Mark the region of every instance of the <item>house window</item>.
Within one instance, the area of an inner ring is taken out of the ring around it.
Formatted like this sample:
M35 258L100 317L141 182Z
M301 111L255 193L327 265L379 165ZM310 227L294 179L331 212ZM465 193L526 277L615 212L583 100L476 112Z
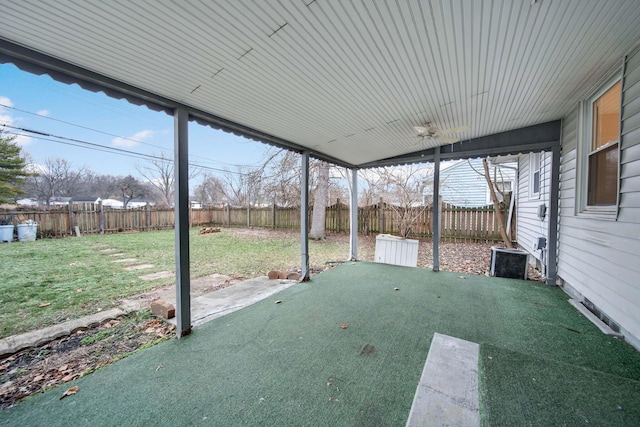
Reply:
M503 203L505 200L505 196L512 191L512 181L508 180L503 180L494 183L494 187L498 201ZM494 203L491 197L491 193L489 188L487 188L486 197L486 203L489 204Z
M617 78L607 84L584 104L583 116L584 120L583 140L580 147L582 152L581 157L582 170L581 175L582 180L580 189L581 193L581 211L590 213L615 214L618 200L619 164L619 149L621 114L621 80Z
M615 205L617 201L618 175L618 150L620 130L621 84L619 80L592 103L591 144L588 162L588 175L587 206L604 206Z
M540 172L541 170L540 163L541 153L532 153L530 157L530 173L529 177L530 179L530 198L539 198L540 194L541 177Z

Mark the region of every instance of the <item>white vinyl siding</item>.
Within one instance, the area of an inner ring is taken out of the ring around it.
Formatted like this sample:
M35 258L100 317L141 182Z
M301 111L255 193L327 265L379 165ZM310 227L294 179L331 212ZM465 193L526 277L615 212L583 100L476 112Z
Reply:
M636 344L640 343L640 254L640 55L637 51L628 57L623 80L622 99L622 123L620 153L621 157L619 214L616 222L576 215L576 147L580 142L577 130L579 113L577 108L565 118L563 125L560 195L560 230L558 275L569 285L590 300L620 326Z
M483 173L483 168L481 159L471 159L470 161L464 160L460 161L452 166L441 171L440 186L440 194L444 202L463 207L470 207L485 206L487 203L487 185L484 176L477 172Z
M519 157L519 184L516 216L518 243L520 247L528 252L536 259L540 260L543 265L547 265L546 249L542 252L534 249L534 244L540 236L548 240L549 193L551 176L551 153L524 154ZM533 195L531 193L534 168L535 163L539 163L538 170L540 178L538 194ZM543 219L538 217L539 208L543 203L546 207L546 213ZM531 158L537 157L537 162Z
M475 207L488 205L492 204L489 189L486 183L482 161L479 157L468 161L462 160L451 166L441 171L440 178L440 194L444 202L463 207ZM502 174L498 173L498 181L502 175L505 186L513 188L513 184L515 177L515 170L504 167L500 169ZM493 180L493 167L490 166L490 170Z

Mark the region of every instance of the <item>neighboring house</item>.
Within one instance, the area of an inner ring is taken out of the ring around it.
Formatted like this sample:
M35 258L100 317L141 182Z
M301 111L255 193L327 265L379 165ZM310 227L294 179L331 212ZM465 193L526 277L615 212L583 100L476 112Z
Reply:
M124 203L121 201L116 199L112 199L108 198L109 199L102 199L102 204L104 207L108 207L117 209L121 209L124 207ZM99 199L98 202L100 201Z
M16 204L20 206L24 206L35 207L39 206L41 204L35 199L28 198L24 198L16 201Z
M141 199L135 198L130 200L127 204L127 208L129 209L133 209L145 207L148 204L152 206L155 204L145 199Z
M53 208L68 206L69 202L72 199L69 197L55 197L50 200L50 207Z
M440 176L440 193L443 202L449 203L461 207L473 207L484 206L492 203L490 191L485 179L482 159L476 158L477 159L461 160L456 162L451 166L442 169ZM502 190L508 192L512 191L514 186L516 175L515 164L509 164L505 163L497 166L498 170L496 184ZM494 166L490 166L490 171L493 179Z

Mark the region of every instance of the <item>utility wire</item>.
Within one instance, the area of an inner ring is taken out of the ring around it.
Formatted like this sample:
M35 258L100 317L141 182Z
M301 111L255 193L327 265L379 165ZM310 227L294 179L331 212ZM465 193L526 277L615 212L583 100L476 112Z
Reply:
M0 103L0 107L10 109L19 112L36 116L42 118L65 124L87 130L109 136L126 140L167 151L173 152L173 150L168 150L163 147L134 139L133 138L125 137L75 123L63 120L48 116L46 116L30 111L21 109L8 105ZM241 167L254 166L252 165L233 164L212 159L203 156L195 155L191 155L194 157L199 158L208 162L217 163L230 166Z
M125 156L139 158L166 161L174 163L173 159L155 155L147 154L119 148L106 146L99 144L72 138L60 136L30 129L16 126L9 125L5 123L3 127L17 130L29 133L29 135L14 132L15 135L28 136L38 139L74 146L81 148L90 149L97 151L108 152ZM250 175L245 173L206 166L194 163L189 163L189 166L196 167L201 169L241 175Z

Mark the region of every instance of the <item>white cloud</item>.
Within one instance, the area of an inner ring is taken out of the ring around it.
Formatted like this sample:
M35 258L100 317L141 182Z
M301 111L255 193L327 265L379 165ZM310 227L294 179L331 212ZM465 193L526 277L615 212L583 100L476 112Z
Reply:
M30 163L26 165L25 169L27 172L34 173L43 173L47 172L47 167L43 165L36 163Z
M132 147L136 146L140 142L149 139L156 132L149 130L143 130L125 138L123 137L117 137L112 140L112 142L115 146L128 147Z
M49 117L50 112L48 110L44 109L45 110L41 110L36 113L38 115L47 117L48 115Z
M28 136L24 135L17 135L15 140L14 141L16 144L22 147L23 147L31 143L32 142L32 138Z
M13 125L14 121L13 122L13 117L7 114L0 114L0 126L3 125ZM1 113L1 109L0 111Z
M4 106L11 107L14 105L9 98L0 95L0 126L4 125L8 125L10 126L14 124L14 118L12 117Z
M13 103L11 101L8 97L0 96L0 105L0 109L3 109L3 106L12 107L13 107Z

